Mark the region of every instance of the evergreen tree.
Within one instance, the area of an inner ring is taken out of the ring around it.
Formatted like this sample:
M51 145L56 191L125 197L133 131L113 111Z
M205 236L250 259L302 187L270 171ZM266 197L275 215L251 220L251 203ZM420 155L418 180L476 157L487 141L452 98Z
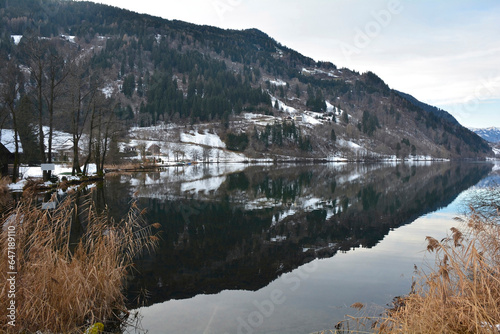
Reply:
M41 163L38 147L38 142L36 126L32 121L35 115L31 102L28 96L24 95L21 99L17 108L17 113L19 117L17 118L19 127L18 132L20 140L22 144L23 152L23 162L29 164Z
M331 139L334 143L335 142L337 138L335 132L333 128L331 131Z
M367 134L369 136L373 135L373 134L380 125L377 116L365 110L363 113L362 121L361 125L363 133ZM408 144L409 146L409 141Z
M135 89L135 78L133 74L129 74L131 75L126 76L123 82L122 89L123 94L128 97L131 98Z
M343 111L342 114L342 119L345 124L348 124L349 123L349 119L348 115L346 111Z
M143 87L144 83L143 85L143 80L141 76L140 75L137 81L137 93L139 97L143 97L144 93Z
M301 93L300 88L298 84L295 86L295 93L298 99L299 97L300 99Z

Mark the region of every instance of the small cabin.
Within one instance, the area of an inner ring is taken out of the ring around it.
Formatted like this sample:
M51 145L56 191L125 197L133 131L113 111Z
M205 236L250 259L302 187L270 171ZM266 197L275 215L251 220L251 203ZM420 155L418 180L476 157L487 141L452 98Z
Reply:
M9 165L12 165L14 162L14 153L10 152L1 142L0 145L0 174L1 176L5 176L9 175Z
M155 144L151 144L153 145L149 146L148 151L153 155L159 155L161 153L161 149L159 145Z

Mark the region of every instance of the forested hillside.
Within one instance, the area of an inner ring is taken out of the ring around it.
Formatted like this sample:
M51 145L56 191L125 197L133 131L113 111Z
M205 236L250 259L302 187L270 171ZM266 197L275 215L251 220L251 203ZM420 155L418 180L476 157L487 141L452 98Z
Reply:
M102 169L110 149L127 140L127 130L133 126L151 126L160 124L195 125L204 124L226 141L240 138L246 145L235 144L235 148L251 157L279 155L321 158L340 156L349 158L376 159L393 156L400 158L422 156L451 159L470 158L483 158L493 153L487 143L475 134L447 117L427 110L417 103L411 102L387 86L381 78L370 72L361 74L344 68L340 69L330 62L316 62L283 45L256 29L237 31L167 20L90 2L22 0L0 0L1 113L0 127L13 129L19 134L19 143L23 148L22 162L51 162L56 158L51 148L55 129L71 133L73 146L72 159L76 173L83 161L95 161ZM270 116L267 123L244 122L249 114ZM51 129L45 134L42 126Z

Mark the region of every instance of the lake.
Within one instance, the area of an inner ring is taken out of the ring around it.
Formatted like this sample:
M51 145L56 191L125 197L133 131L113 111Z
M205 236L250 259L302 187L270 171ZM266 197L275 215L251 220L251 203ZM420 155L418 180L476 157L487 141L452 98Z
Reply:
M121 174L106 177L103 187L99 187L97 195L102 204L106 204L112 215L119 217L125 214L131 200L137 200L139 207L148 209L148 221L162 224L162 240L157 251L138 260L127 286L129 308L139 310L140 331L129 328L129 332L172 333L308 333L335 328L336 324L350 316L379 316L394 297L410 292L415 265L424 269L433 263L432 255L426 256L426 235L441 238L458 223L452 219L463 211L467 194L479 184L495 176L493 163L440 163L404 164L284 164L272 165L218 164L177 167L157 172ZM349 306L358 301L366 306L360 311Z

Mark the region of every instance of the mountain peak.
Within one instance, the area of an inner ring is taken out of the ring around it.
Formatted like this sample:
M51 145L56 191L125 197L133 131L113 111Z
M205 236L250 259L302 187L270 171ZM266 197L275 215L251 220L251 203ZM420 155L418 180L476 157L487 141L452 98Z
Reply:
M489 127L487 128L470 128L470 130L474 132L487 141L492 143L496 143L500 142L500 127Z
M396 91L397 93L409 101L413 104L419 107L428 112L433 114L454 124L459 124L459 122L450 114L444 110L417 100L416 98L409 94L398 91Z

